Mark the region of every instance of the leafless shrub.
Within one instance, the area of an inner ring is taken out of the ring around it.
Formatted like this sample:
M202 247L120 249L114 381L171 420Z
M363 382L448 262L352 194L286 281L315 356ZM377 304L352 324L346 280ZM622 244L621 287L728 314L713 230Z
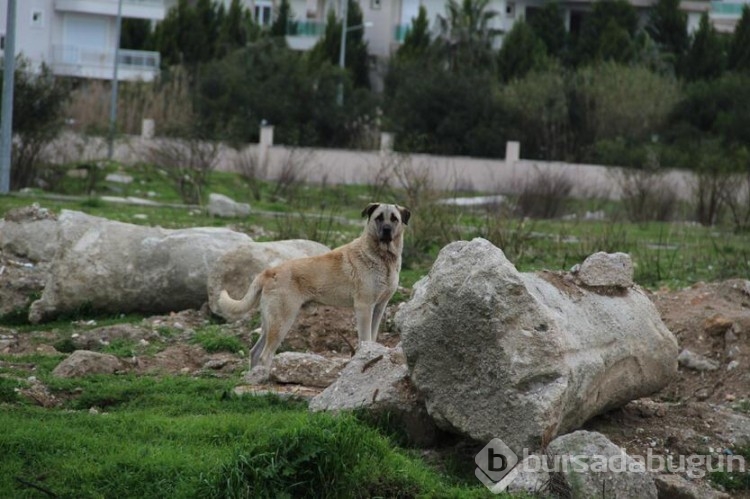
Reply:
M524 255L533 232L533 222L527 218L514 216L510 207L502 204L493 204L485 207L483 220L478 226L478 236L485 238L504 251L507 257L513 261L519 260Z
M314 152L307 150L301 150L294 148L290 148L286 153L280 165L279 171L274 178L275 185L271 194L272 198L286 198L292 196L296 191L306 180L306 171L307 167L314 159Z
M627 217L632 222L643 222L651 220L662 221L670 221L674 215L678 200L677 192L675 186L667 180L665 173L660 167L657 158L653 157L642 169L622 169L616 172L616 181L621 190L621 201Z
M268 164L267 157L261 161L259 151L256 149L245 148L244 150L238 150L236 154L235 164L235 168L246 181L250 187L253 197L258 202L261 198L261 190L262 180L266 178L268 171Z
M143 119L154 119L159 129L167 132L182 124L194 121L192 101L190 95L188 76L184 70L178 68L171 70L162 77L152 82L124 82L120 84L118 96L118 119L117 128L120 132L128 134L140 134ZM81 83L73 93L65 115L72 120L77 131L104 135L108 129L108 123L111 89L109 82L91 80Z
M733 225L735 231L747 231L750 227L750 172L735 176L726 194L725 203L729 211Z
M696 173L693 188L693 198L696 220L701 224L707 226L715 225L718 221L725 207L726 202L732 189L732 176L716 170L704 170Z
M516 205L517 214L523 217L550 219L561 215L565 203L573 188L573 181L562 171L542 170L535 166L534 173L522 181L515 190L518 194Z
M454 205L440 203L441 194L435 186L429 167L425 164L414 165L410 156L402 155L396 155L393 159L392 177L394 181L394 187L400 195L397 202L408 207L416 214L410 221L410 237L406 238L404 251L406 260L421 260L428 256L435 250L457 239L461 239L463 230L462 219L464 213L462 209Z
M325 245L332 246L335 238L334 224L338 222L332 211L317 213L307 213L303 211L299 211L295 213L287 213L275 219L276 225L276 237L279 239L296 239L300 238L315 241Z
M201 204L202 196L208 181L209 174L216 167L216 160L217 144L193 138L188 139L169 138L171 139L156 139L147 152L147 160L165 172L185 204Z
M398 162L403 160L402 155L395 153L385 153L380 155L376 164L369 165L368 171L372 172L368 184L368 193L371 200L375 200L384 199L393 192L394 171Z

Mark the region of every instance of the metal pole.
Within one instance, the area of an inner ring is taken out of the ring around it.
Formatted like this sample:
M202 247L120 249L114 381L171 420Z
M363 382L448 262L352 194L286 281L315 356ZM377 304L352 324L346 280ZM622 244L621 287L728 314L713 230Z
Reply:
M120 44L122 19L122 4L123 0L119 0L116 21L116 43L114 55L114 61L110 110L110 122L108 148L108 159L112 160L114 149L114 139L116 132L117 111L118 91L118 68Z
M0 194L7 194L10 189L10 180L11 158L13 126L12 122L13 110L14 77L15 69L15 52L16 0L8 0L6 26L6 32L4 54L4 71L2 95L2 113L0 117Z
M342 70L345 69L345 61L347 30L348 0L341 0L342 2L341 10L342 22L342 29L339 59L339 65ZM343 104L343 81L340 81L337 88L337 104L342 107ZM343 71L341 77L343 79Z

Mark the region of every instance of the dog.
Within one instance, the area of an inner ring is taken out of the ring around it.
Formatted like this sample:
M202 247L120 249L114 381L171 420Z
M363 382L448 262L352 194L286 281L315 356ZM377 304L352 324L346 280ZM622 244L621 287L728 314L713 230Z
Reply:
M376 341L379 328L387 304L397 289L402 258L404 229L412 215L408 209L394 204L371 203L361 213L367 220L363 233L356 239L327 253L316 256L289 260L275 267L267 269L256 276L241 300L232 299L226 290L222 290L218 303L219 309L234 319L253 311L260 305L262 335L250 351L250 368L258 366L270 367L273 356L292 326L300 309L309 303L354 308L359 342Z

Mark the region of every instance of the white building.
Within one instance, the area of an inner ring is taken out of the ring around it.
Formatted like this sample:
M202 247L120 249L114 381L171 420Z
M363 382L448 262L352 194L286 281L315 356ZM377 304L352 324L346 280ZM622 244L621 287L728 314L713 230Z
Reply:
M113 74L115 50L118 43L116 32L118 0L17 0L15 49L17 54L23 54L36 68L44 62L58 75L86 78L111 79ZM118 79L151 81L158 73L160 60L158 52L119 50ZM122 17L146 19L157 21L165 17L166 9L164 0L122 0ZM0 52L4 56L7 9L7 0L0 0Z
M401 44L413 18L417 16L421 4L426 8L431 27L435 27L437 15L444 15L446 0L358 0L363 13L363 20L368 26L365 30L365 38L368 42L370 53L379 58L387 58ZM339 13L342 0L289 0L296 22L296 33L288 37L290 47L300 50L306 50L312 47L324 31L328 10L333 9ZM697 28L701 14L707 11L714 26L721 32L731 32L739 19L743 5L750 0L709 1L699 0L682 0L681 7L688 15L688 31L693 32ZM491 0L488 8L498 13L493 27L507 33L518 19L527 19L545 4L548 0ZM567 28L574 31L580 28L581 21L596 0L558 0ZM250 9L259 23L267 25L271 23L281 0L242 0L243 5ZM642 22L646 23L647 11L657 0L629 0L641 14ZM221 0L228 6L232 0Z

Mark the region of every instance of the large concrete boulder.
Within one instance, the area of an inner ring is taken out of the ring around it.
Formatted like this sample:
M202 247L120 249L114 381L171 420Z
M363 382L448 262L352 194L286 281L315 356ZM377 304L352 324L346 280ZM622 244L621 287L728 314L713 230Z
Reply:
M211 311L228 319L232 318L223 315L217 304L221 290L226 289L233 298L243 297L255 276L263 270L280 264L287 260L319 255L331 251L328 247L319 243L308 240L285 240L280 241L243 244L227 250L217 260L209 272L207 284L208 301Z
M46 262L52 259L56 250L57 228L57 218L55 214L37 204L11 210L4 215L4 220L0 220L0 250L13 255L26 258L34 262Z
M440 426L484 442L498 436L512 449L538 448L542 442L578 428L590 417L662 389L677 372L677 341L661 320L649 297L637 286L614 293L576 286L573 278L551 273L519 273L501 251L483 238L453 243L442 249L429 274L415 285L412 299L400 307L395 318L414 385L424 396L429 413Z
M166 312L200 307L207 301L206 284L209 269L220 256L234 247L253 242L247 235L222 228L195 228L176 230L139 226L100 218L73 211L63 210L59 217L56 244L57 250L50 267L50 272L41 298L32 304L28 318L33 322L47 320L61 313L87 307L106 312Z

